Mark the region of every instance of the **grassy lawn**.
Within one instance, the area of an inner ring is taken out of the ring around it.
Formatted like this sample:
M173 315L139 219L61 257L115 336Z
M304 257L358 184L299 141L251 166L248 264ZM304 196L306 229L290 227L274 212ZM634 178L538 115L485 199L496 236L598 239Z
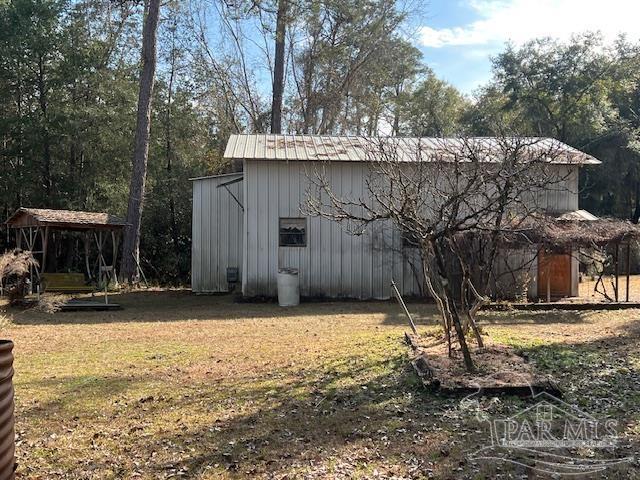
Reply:
M123 294L117 297L125 309L118 312L55 313L4 311L3 337L15 340L16 431L20 478L526 478L529 472L505 465L474 463L466 455L489 442L488 428L460 405L460 399L441 397L424 391L407 363L407 350L401 339L406 323L394 303L314 303L284 310L273 304L236 304L227 296L198 297L176 291ZM517 346L560 381L567 399L595 416L620 418L627 455L636 451L640 434L640 310L616 312L490 313L481 317L485 330L498 340ZM411 304L422 330L436 329L433 306ZM504 416L523 407L522 401L504 399L491 405L494 413ZM638 462L603 475L609 478L638 478Z

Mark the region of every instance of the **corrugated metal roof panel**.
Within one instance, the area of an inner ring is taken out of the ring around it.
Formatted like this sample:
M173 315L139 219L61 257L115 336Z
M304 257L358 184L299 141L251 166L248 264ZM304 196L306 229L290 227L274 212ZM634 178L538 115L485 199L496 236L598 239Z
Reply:
M467 139L455 138L437 138L383 137L377 138L338 136L254 134L256 135L231 135L224 154L225 159L239 159L303 161L314 160L349 161L372 161L376 159L376 153L382 150L386 151L402 162L430 161L436 158L443 159L471 151L482 154L480 161L500 161L500 153L504 151L504 140L494 137L480 137ZM599 160L570 146L551 138L520 137L512 139L513 144L528 150L534 154L542 154L549 152L549 162L560 164L601 164Z

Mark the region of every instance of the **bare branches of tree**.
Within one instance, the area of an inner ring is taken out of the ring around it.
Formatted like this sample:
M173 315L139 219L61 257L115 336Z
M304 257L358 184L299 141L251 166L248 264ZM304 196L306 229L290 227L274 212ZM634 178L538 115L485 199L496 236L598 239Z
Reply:
M366 181L366 196L362 198L345 198L336 194L323 165L311 174L305 205L307 213L347 223L352 233L360 234L376 221L392 224L420 248L425 286L440 310L445 337L451 346L454 337L463 355L466 368L473 371L473 363L467 343L466 333L470 330L480 347L483 343L475 318L477 311L486 302L493 265L500 254L504 231L517 231L520 225L532 216L553 208L548 202L549 191L568 192L572 187L577 171L570 165L577 160L558 142L534 138L498 137L494 138L424 139L405 139L397 138L361 139L357 147L365 156L370 169Z

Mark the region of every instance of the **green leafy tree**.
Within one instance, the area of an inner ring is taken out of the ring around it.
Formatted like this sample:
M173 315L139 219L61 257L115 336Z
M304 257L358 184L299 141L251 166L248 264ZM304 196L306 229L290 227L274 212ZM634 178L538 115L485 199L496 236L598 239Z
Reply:
M598 34L586 33L563 43L548 39L538 39L518 48L510 46L494 59L494 76L489 85L482 90L476 103L465 115L465 122L470 130L476 134L489 135L502 132L507 128L522 135L551 136L594 155L603 161L605 166L582 170L582 205L597 214L618 216L636 221L640 218L640 180L638 168L638 127L637 112L639 76L638 71L638 48L621 38L614 47L607 47Z
M468 102L457 89L436 77L432 72L428 71L425 77L405 99L403 106L404 116L406 120L402 131L414 136L433 136L437 137L452 136L460 133L463 115L469 106Z

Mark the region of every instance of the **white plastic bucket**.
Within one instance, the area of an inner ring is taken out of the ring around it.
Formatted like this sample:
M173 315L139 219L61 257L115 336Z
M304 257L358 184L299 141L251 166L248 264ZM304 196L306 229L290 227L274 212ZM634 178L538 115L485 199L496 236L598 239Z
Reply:
M286 307L299 305L300 301L298 270L293 268L281 268L278 272L277 280L278 300L280 306Z

